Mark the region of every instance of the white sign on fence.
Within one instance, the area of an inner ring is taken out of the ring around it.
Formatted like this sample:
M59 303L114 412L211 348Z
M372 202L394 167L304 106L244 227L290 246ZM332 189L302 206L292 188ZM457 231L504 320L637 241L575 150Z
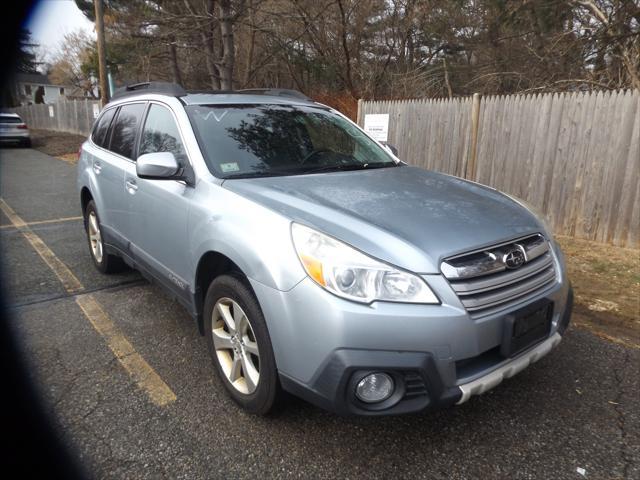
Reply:
M377 141L386 142L388 137L389 114L366 114L364 120L364 130Z
M95 103L94 103L92 107L93 107L93 115L94 119L98 118L100 110L99 104Z
M50 105L48 108L49 116L53 118L55 115L54 111L54 107Z

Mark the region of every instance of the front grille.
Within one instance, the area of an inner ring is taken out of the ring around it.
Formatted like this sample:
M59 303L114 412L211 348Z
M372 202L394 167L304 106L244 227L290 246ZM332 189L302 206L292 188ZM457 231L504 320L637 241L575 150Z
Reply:
M474 251L447 259L441 264L441 270L471 316L475 318L497 312L517 303L534 297L554 284L556 280L555 264L549 245L542 235L537 234L478 251Z

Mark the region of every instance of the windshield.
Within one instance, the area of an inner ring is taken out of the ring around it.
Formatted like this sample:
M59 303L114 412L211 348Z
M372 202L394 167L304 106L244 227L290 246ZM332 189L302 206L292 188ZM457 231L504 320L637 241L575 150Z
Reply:
M397 166L396 161L382 148L347 120L327 109L314 107L263 104L259 105L208 105L186 106L187 111L210 170L217 176L223 178L243 178L260 176L289 175L346 170Z

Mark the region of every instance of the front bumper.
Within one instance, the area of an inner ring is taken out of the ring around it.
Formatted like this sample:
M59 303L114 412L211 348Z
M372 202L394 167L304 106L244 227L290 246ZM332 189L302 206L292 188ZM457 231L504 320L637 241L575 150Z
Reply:
M538 297L510 310L478 319L471 319L442 277L433 276L428 282L441 298L441 305L412 305L383 303L362 305L337 298L306 279L288 292L277 291L252 280L252 285L265 314L283 389L323 408L340 414L383 415L400 414L440 408L465 402L472 396L483 393L541 358L557 345L569 322L572 306L571 288L565 276ZM496 354L503 340L504 317L513 311L543 298L553 303L552 327L548 337L514 357L506 359ZM367 373L382 371L391 375L401 392L401 400L387 407L366 405L355 398L354 385Z
M510 378L545 356L560 343L563 333L569 325L573 300L573 294L570 289L566 308L556 330L546 339L517 356L506 360L487 373L470 382L452 386L445 385L439 372L433 355L429 353L355 350L339 350L334 353L311 385L305 385L281 372L280 379L284 389L320 407L340 414L375 415L391 415L438 409L464 403L473 396L482 394L497 386L505 379ZM391 375L402 398L387 409L384 402L380 405L367 405L359 401L353 393L355 385L366 374L381 371Z
M318 406L340 414L377 415L404 414L426 410L432 410L465 403L473 396L482 394L498 385L505 379L512 377L533 363L541 359L560 343L561 335L556 332L549 338L489 373L471 382L452 387L445 386L437 371L432 355L423 353L399 354L395 352L376 352L345 350L337 352L312 386L304 385L285 375L280 375L281 383L284 389ZM391 375L401 398L392 406L386 409L384 401L381 405L368 405L360 402L353 393L356 382L369 373L381 371Z

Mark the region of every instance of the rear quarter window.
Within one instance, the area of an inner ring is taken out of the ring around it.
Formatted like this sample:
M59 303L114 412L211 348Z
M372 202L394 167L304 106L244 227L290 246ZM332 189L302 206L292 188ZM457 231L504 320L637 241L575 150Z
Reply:
M107 145L107 134L112 120L117 109L113 107L112 109L106 110L101 116L94 127L92 134L92 141L97 145L106 149Z
M142 103L131 104L123 105L119 111L112 127L110 146L110 150L125 157L133 160L136 136L146 104Z

